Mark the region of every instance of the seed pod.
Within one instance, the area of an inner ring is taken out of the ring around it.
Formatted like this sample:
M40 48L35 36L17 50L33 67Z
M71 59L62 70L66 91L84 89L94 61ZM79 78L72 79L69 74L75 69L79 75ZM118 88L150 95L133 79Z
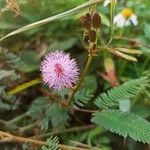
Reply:
M91 16L88 12L85 16L87 21L90 23L91 23Z
M89 41L93 43L96 41L96 31L95 30L91 30L89 33Z
M94 13L93 17L92 18L92 26L96 29L100 28L101 24L101 18L99 14L98 13Z
M80 19L80 21L83 27L87 29L89 29L91 25L90 24L87 19L86 16L81 16Z

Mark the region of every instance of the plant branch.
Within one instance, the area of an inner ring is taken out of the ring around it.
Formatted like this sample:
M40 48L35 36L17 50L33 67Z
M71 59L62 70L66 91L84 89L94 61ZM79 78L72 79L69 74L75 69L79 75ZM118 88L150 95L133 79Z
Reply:
M9 125L8 126L7 121L0 119L0 124L6 128L14 131L14 130L18 130L20 128L17 126L13 125Z
M34 144L38 146L42 146L43 145L48 146L47 142L33 139L29 138L22 137L14 135L1 131L0 132L0 138L1 138L0 142L14 142L23 143ZM81 148L73 146L66 145L60 144L59 143L59 147L64 150L88 150L90 149Z
M40 122L38 121L35 122L30 124L19 128L18 131L18 133L22 134L26 131L36 126L38 126L36 125Z
M150 48L150 45L147 45L140 42L134 39L130 39L127 37L118 36L114 36L114 39L119 40L117 39L122 40L128 41L135 44L139 46L144 46L142 47Z
M8 126L15 123L16 122L22 119L27 116L28 116L28 115L27 111L26 113L20 115L8 121L7 121L6 125Z
M95 113L101 110L95 110L83 109L75 107L71 108L74 109L76 111L78 111L88 113Z
M68 103L70 104L72 99L74 96L74 95L80 87L82 83L87 72L92 60L93 54L90 54L89 52L87 63L86 61L86 65L80 79L78 83L77 84L69 94Z
M101 150L99 148L95 147L90 147L89 145L78 142L77 141L69 140L72 144L80 146L84 148L90 148L94 150Z
M60 130L56 131L54 131L49 133L45 133L35 136L29 137L32 138L37 139L41 139L47 137L51 135L61 134L62 133L66 133L78 131L92 129L90 128L95 128L95 125L94 124L90 124L90 125L79 126L70 128L68 129L58 131Z

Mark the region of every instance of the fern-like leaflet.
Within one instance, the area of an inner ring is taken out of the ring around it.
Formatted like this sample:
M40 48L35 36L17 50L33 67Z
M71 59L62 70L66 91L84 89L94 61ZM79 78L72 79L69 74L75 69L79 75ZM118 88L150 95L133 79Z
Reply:
M59 147L59 140L56 135L55 137L53 136L49 136L51 137L47 139L47 141L48 147L44 146L41 147L41 150L61 150Z
M140 77L142 78L132 80L125 83L119 86L107 91L107 93L103 93L99 95L95 102L96 105L100 108L106 109L109 108L117 107L119 102L119 101L129 99L133 97L144 87L148 84L148 78L146 77Z
M98 112L94 114L94 116L91 120L91 121L100 126L104 127L109 130L125 137L129 136L130 137L137 141L139 141L145 143L150 143L150 123L136 114L129 112L124 112L117 110L112 110L112 108L114 108L118 107L120 101L125 100L127 100L133 97L140 91L149 85L149 78L147 77L140 77L142 78L132 80L123 84L118 87L112 89L102 94L96 99L95 104L99 107L105 110L101 111L103 112Z
M31 115L32 119L35 119L40 121L40 125L42 129L46 129L47 130L49 126L50 121L53 127L57 127L60 124L62 124L66 122L69 117L67 109L63 108L62 108L58 105L55 103L52 104L51 102L46 99L48 98L42 97L38 97L38 98L34 100L30 107L28 111L30 117Z
M133 113L127 112L122 112L118 110L105 110L101 112L99 112L94 114L94 116L91 121L100 126L104 127L112 132L114 132L125 137L129 136L135 140L138 141L145 143L150 143L150 123L144 119L137 115Z
M81 107L82 107L90 101L92 97L93 98L94 97L93 92L93 90L89 89L82 89L76 93L74 98L75 100L75 104Z
M84 105L85 105L94 97L94 93L97 88L97 84L96 77L93 75L89 75L85 77L84 82L83 82L81 87L79 91L75 94L74 99L74 101L75 99L74 104L80 107L84 107Z

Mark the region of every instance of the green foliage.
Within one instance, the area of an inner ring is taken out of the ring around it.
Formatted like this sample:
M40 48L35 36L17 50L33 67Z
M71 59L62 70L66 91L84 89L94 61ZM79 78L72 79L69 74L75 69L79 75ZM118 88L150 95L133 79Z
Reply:
M137 105L133 105L132 109L131 107L131 112L132 112L138 115L143 118L148 118L150 113L150 109L149 108L145 106L140 104L135 104Z
M110 108L117 107L119 102L119 101L129 99L133 97L141 90L142 90L143 87L148 84L148 78L146 77L140 77L142 78L132 80L124 83L124 84L121 85L112 89L107 91L107 93L103 93L99 95L95 102L95 103L98 107L106 109L106 108Z
M149 143L150 141L150 135L149 137L150 129L150 123L139 116L133 113L128 112L124 112L116 110L112 110L109 108L114 108L118 107L120 101L125 100L132 98L146 86L149 84L149 78L147 77L140 77L142 78L132 80L125 83L108 91L107 92L102 94L96 99L95 104L99 107L105 109L107 109L101 112L95 113L93 118L90 120L93 122L100 126L101 126L109 130L125 137L125 138L128 136L132 138L137 141L139 141L145 143ZM143 113L143 110L141 115L142 115L150 112L145 112L145 108Z
M86 77L85 78L80 90L75 93L74 99L75 99L74 103L78 106L82 107L86 104L94 97L94 93L97 87L97 84L96 79L94 75L90 75Z
M0 60L4 62L2 63L5 63L10 66L10 67L15 68L18 63L20 59L20 57L11 52L8 52L8 51L4 49L5 50L1 49L3 50L0 49Z
M0 62L3 66L7 66L6 67L5 69L1 69L0 72L0 78L1 82L0 80L1 84L5 85L2 87L5 87L3 90L3 93L5 93L5 91L6 86L10 85L11 82L16 80L20 78L20 74L16 72L16 70L15 69L20 60L20 58L18 56L11 52L6 51L8 50L2 49L2 50L0 49L1 50L0 53Z
M19 60L17 56L12 53L2 49L2 50L0 49L1 50L0 53L0 63L3 67L3 65L6 66L6 69L1 69L0 67L0 111L3 112L17 109L19 105L20 104L19 99L18 99L14 96L9 96L6 94L6 90L7 86L9 86L11 82L13 82L21 77L20 76L18 73L17 74L14 68L15 66L15 62L19 62L17 61Z
M94 116L91 121L95 123L100 126L104 127L109 130L125 137L125 138L128 136L132 138L137 141L139 141L145 143L149 143L150 141L150 123L137 115L129 112L123 112L116 110L105 110L101 112L99 112L94 114Z
M14 73L15 74L14 70L0 70L0 80L2 80L4 78L10 77L14 75L15 77Z
M19 99L18 99L14 96L6 96L5 89L5 87L4 86L0 86L0 112L3 112L12 110L16 110L20 104Z
M63 50L68 49L74 45L77 41L77 39L72 37L73 38L70 38L63 40L58 41L60 40L56 40L49 46L47 51L51 51L57 49Z
M149 24L145 24L144 27L143 31L144 29L144 32L145 36L150 39L150 28Z
M63 108L61 108L58 104L54 103L48 111L47 111L49 115L50 118L51 116L51 122L54 128L55 127L56 127L60 124L64 123L69 119L69 115L67 109Z
M87 89L82 89L76 93L74 98L75 100L75 104L76 104L81 107L82 107L90 101L92 97L93 98L94 97L93 92L93 90Z
M95 75L87 75L84 80L82 84L81 88L89 89L93 90L93 93L97 88L97 81Z
M39 66L38 56L36 52L32 51L24 51L23 53L22 51L20 58L21 56L21 60L20 60L18 64L17 62L17 69L18 69L23 72L31 72L37 70L39 68L38 64Z
M49 126L50 121L52 125L54 127L56 127L61 124L65 122L69 117L68 113L66 109L62 108L58 105L54 103L50 103L48 99L43 97L38 97L38 98L34 100L30 107L28 112L29 114L32 118L33 119L39 120L40 121L40 125L42 129L46 129L47 130Z
M47 141L48 147L44 146L41 147L41 150L61 150L59 147L59 139L55 136L56 137L52 136L51 137L47 139Z
M28 111L30 116L33 118L31 119L35 119L40 121L40 125L42 129L46 129L47 131L49 124L50 120L51 119L47 117L47 108L51 106L48 104L47 103L46 99L43 97L39 97L35 100L34 100L30 107Z
M13 110L13 111L17 109L18 107L19 106L20 106L19 98L18 100L14 95L13 97L9 97L5 96L5 92L2 92L0 91L1 96L0 97L0 112L10 111ZM3 90L6 90L2 87L0 87L0 90L5 91Z

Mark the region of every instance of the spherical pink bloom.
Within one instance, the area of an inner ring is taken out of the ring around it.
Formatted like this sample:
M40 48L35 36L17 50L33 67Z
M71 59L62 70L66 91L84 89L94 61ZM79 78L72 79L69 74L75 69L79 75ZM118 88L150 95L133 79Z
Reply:
M41 72L44 83L48 85L51 88L55 90L60 90L64 88L68 88L73 86L76 82L78 78L79 72L78 72L79 70L76 63L75 59L71 59L69 54L66 53L61 51L56 51L48 54L43 61L42 61L40 70Z

